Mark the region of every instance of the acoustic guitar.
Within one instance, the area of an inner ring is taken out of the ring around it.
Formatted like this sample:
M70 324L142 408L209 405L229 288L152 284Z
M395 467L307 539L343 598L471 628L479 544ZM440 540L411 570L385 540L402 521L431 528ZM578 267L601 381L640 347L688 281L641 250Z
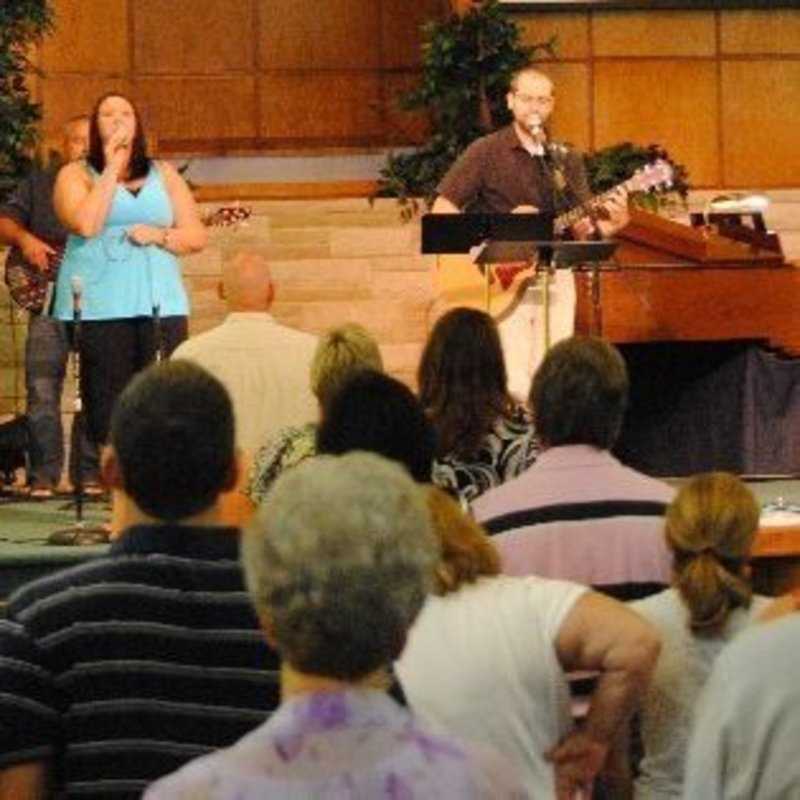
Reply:
M440 255L437 260L437 281L440 300L448 307L465 306L487 311L498 321L506 319L519 304L526 290L537 277L537 264L534 260L490 265L488 297L488 309L487 304L486 278L482 269L464 254ZM630 178L607 191L559 215L554 222L555 238L565 238L572 226L585 217L602 218L602 208L615 193L623 189L629 192L639 192L670 185L673 177L673 168L666 160L659 159L637 170Z
M10 250L5 263L5 281L12 299L18 307L36 314L42 313L49 298L58 274L58 269L64 254L65 242L55 242L47 242L56 252L49 257L46 269L42 269L27 262L19 249L15 247ZM221 207L205 215L201 218L204 225L211 227L237 227L246 221L252 214L250 207L235 205Z

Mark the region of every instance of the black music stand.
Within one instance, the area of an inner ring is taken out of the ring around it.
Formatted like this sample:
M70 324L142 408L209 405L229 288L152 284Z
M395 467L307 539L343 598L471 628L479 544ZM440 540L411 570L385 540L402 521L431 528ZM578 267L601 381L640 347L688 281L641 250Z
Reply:
M82 315L79 305L75 305L73 316L71 366L72 366L75 394L73 399L75 416L71 434L77 443L73 448L77 455L74 474L73 499L76 517L74 524L66 528L57 530L50 534L47 539L47 544L55 546L91 546L110 543L110 532L102 526L86 525L83 516L84 494L83 466L80 450L84 440L83 431L86 424L80 387L81 375L81 359L80 355L81 341Z
M567 268L575 272L587 272L590 276L592 316L592 332L596 335L600 335L602 331L602 308L600 294L600 279L599 275L601 271L615 271L621 269L617 263L609 263L619 243L617 240L602 240L600 241L571 241L554 243L554 267L559 268Z
M423 254L463 253L470 252L485 278L486 304L488 310L492 264L519 262L533 263L535 259L546 268L544 294L546 330L549 330L549 297L547 274L556 269L591 272L593 330L601 331L601 316L599 271L619 268L608 264L618 245L617 240L585 241L553 240L554 220L552 215L536 214L429 214L422 217L422 250Z
M549 240L553 238L554 216L546 214L427 214L422 217L422 254L447 254L468 253L472 248L491 241L501 241L522 243L540 240Z
M549 214L489 214L479 213L457 214L427 214L422 217L422 242L421 250L423 254L450 254L469 253L484 278L485 306L489 310L490 285L492 280L491 265L497 263L525 262L532 264L537 257L541 260L547 260L547 253L538 248L539 243L552 241L554 226L554 216Z

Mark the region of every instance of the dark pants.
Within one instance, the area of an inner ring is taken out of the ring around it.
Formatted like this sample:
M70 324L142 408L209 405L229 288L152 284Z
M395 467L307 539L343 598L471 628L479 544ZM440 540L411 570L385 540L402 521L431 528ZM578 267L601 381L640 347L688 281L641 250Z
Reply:
M81 391L90 438L100 445L108 440L111 415L115 401L132 377L156 358L157 339L154 321L149 317L82 322L81 327ZM162 355L165 359L188 335L188 319L184 316L161 318L160 333Z
M63 435L61 415L61 398L69 352L68 332L64 322L46 316L30 314L25 353L26 409L32 436L29 481L30 485L54 487L59 483L64 461ZM71 477L74 482L74 469L79 457L84 481L97 481L99 472L97 447L89 441L84 428L73 426L69 461Z

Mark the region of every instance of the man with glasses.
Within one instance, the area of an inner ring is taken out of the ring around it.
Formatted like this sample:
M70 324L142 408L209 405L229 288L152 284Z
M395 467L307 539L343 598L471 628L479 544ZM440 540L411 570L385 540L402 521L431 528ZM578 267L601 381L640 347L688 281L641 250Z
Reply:
M552 81L542 72L528 65L512 77L506 102L513 118L510 124L473 142L452 166L439 185L432 213L544 213L558 215L590 201L591 195L582 154L550 139L547 124L555 105ZM544 355L544 319L541 288L531 283L514 306L514 314L500 316L500 332L506 358L510 390L517 396L526 398L535 367ZM550 285L550 317L547 331L551 343L570 336L574 330L575 291L572 274L561 269ZM627 222L627 195L622 191L607 203L604 211L583 217L570 228L570 237L580 239L608 237Z

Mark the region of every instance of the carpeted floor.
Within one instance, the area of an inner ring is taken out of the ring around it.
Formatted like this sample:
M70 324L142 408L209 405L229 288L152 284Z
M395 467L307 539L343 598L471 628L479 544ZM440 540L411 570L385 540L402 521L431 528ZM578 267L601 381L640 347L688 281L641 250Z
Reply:
M76 520L75 507L70 497L58 497L44 501L35 501L13 496L2 496L0 500L0 602L15 588L30 580L59 568L73 565L87 559L103 554L107 549L108 545L80 546L48 545L48 539L54 532L74 528ZM103 500L84 501L83 516L85 527L97 526L110 518L109 504Z
M101 555L107 551L108 545L69 546L48 544L48 539L54 532L73 528L75 523L75 510L70 497L59 497L45 501L35 501L13 496L0 496L0 607L11 591L29 581L53 571ZM748 485L767 512L774 514L777 509L785 508L788 518L780 524L800 524L800 479L748 479ZM87 527L96 526L109 520L110 508L107 501L94 499L84 503L84 520ZM676 479L669 481L678 486L686 479Z

